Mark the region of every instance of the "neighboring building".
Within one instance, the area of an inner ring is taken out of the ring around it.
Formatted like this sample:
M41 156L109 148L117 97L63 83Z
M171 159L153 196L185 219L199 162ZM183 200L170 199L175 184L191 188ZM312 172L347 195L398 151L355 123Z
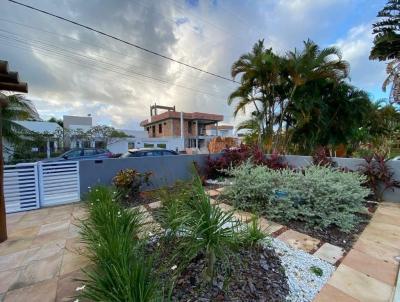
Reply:
M230 137L234 137L234 127L230 125L217 125L219 126L213 125L207 125L206 128L206 134L212 136Z
M142 121L140 124L148 133L149 138L146 143L155 146L159 144L165 144L167 149L177 149L181 151L187 148L193 148L206 150L208 142L213 135L207 134L207 126L212 125L218 127L218 123L223 121L223 115L196 112L190 113L180 112L176 112L174 107L160 106L156 104L150 107L150 119ZM157 109L168 110L157 115Z
M46 142L45 146L34 145L28 144L31 152L36 153L43 152L47 154L47 157L50 157L50 154L58 151L58 149L62 147L62 130L61 126L54 122L36 121L15 121L20 125L30 131L43 136L43 137ZM12 157L14 155L15 147L9 143L5 141L4 148L4 155L5 161L9 161ZM29 141L29 140L34 141L34 139L27 135L26 140Z

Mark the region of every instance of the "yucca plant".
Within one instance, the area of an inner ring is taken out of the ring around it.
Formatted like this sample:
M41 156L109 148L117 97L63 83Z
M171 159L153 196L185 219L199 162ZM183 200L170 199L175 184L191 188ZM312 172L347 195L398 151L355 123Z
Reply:
M218 207L210 203L210 197L206 194L198 176L195 176L193 183L193 198L185 204L186 218L183 224L182 231L182 238L177 252L184 255L190 260L202 253L206 256L206 266L204 272L205 281L212 283L214 275L215 264L218 259L228 259L229 252L238 246L238 233L239 222L233 217L233 213L228 213L224 212Z
M143 225L143 215L137 210L126 210L113 200L114 195L108 188L99 187L93 189L88 195L88 207L89 217L81 223L81 233L82 241L87 244L88 256L94 265L89 270L85 270L85 288L81 293L81 297L94 301L152 301L157 300L158 294L156 282L153 278L152 269L152 259L145 251L145 240L139 236Z

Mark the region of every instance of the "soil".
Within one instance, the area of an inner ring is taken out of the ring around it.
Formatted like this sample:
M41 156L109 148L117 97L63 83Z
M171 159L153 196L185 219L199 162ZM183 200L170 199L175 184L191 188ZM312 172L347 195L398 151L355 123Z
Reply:
M285 221L274 220L275 222L283 224L287 228L289 228L308 235L315 238L320 240L323 243L327 242L328 243L338 246L342 248L347 252L351 249L353 245L357 240L359 236L363 231L369 223L369 221L372 217L372 215L366 214L358 214L359 219L360 221L350 233L346 233L334 226L329 227L321 230L317 229L313 229L307 226L305 222L297 220ZM376 203L366 202L364 205L365 207L371 214L375 212L377 205ZM224 200L225 203L230 204L229 200Z
M171 297L171 301L201 301L205 302L210 301L285 301L289 291L286 275L278 257L273 250L266 247L244 247L234 254L228 257L228 261L221 261L217 260L216 267L216 272L212 285L204 280L203 273L205 266L205 258L203 254L199 255L190 262L183 270L178 273L179 268L173 271L167 259L171 259L171 251L176 243L169 242L168 245L171 246L171 250L160 245L154 246L158 252L158 256L154 267L161 268L169 267L169 271L164 269L159 270L161 278L167 285L173 278L175 281ZM174 279L172 275L176 272Z
M336 227L330 227L321 230L317 229L313 229L306 226L305 222L293 220L285 223L286 226L292 229L310 236L325 242L338 246L342 248L347 252L351 249L353 245L357 240L359 236L368 224L371 216L367 215L363 215L359 214L360 218L362 219L352 231L348 233L343 232Z
M127 208L150 204L150 203L158 201L157 194L156 195L157 190L154 190L150 191L140 192L139 196L138 196L134 198L127 198L122 204Z

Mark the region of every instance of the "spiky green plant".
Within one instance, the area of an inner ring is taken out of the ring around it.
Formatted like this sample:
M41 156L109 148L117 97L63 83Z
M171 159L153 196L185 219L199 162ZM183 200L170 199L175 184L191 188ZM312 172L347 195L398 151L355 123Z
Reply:
M152 269L152 258L144 251L145 241L139 234L142 230L143 215L137 210L126 210L113 200L114 194L106 187L96 187L88 195L88 218L81 223L81 234L82 240L87 246L87 255L94 265L89 269L84 271L86 276L82 281L85 282L85 288L81 293L81 297L94 301L153 301L157 299L158 295L156 282L153 278Z
M255 215L253 215L250 222L246 224L242 232L241 233L241 243L245 245L255 246L258 244L267 237L267 236L262 230L259 223L259 218Z
M186 218L183 224L182 231L182 237L180 244L179 253L183 253L188 259L192 259L202 253L206 256L206 266L204 272L204 277L207 282L212 282L214 276L215 264L218 259L224 260L228 259L229 252L238 246L238 231L239 223L233 216L232 212L225 213L218 207L210 203L210 198L205 192L202 186L200 178L196 175L193 182L193 198L185 204Z

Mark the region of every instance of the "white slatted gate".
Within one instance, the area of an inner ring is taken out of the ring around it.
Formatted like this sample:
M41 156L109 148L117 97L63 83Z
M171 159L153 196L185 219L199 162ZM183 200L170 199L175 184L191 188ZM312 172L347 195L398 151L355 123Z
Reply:
M21 164L4 166L4 189L6 209L6 213L9 213L39 208L40 205L38 181L38 172L37 163L25 163Z
M79 163L76 161L62 161L58 162L39 162L39 174L40 206L46 206L75 202L80 200Z

